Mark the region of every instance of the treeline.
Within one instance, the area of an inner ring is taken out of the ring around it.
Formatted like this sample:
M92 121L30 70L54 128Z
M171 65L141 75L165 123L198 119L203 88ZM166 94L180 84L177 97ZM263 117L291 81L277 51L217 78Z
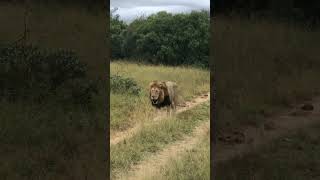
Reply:
M235 13L244 15L250 17L255 16L269 16L279 18L285 18L286 20L290 20L307 22L312 25L318 25L320 18L320 0L307 0L309 1L301 0L214 0L213 4L214 12L213 14L226 14Z
M209 11L202 10L204 11L196 11L186 14L173 14L165 12L159 12L147 17L141 17L128 24L120 20L120 16L111 11L111 49L112 59L128 59L132 61L137 61L154 64L175 65L194 65L204 67L209 67L208 57L209 55L209 34L210 16Z

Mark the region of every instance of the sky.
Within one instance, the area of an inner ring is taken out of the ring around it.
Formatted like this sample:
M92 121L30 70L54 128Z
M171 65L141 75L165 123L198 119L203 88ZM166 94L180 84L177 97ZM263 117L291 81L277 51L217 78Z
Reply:
M119 14L121 19L128 23L129 23L137 17L141 15L145 15L147 16L154 13L161 11L166 11L172 13L182 13L189 12L193 10L210 9L210 0L111 0L110 4L110 8L112 9L116 7L117 9L116 14Z

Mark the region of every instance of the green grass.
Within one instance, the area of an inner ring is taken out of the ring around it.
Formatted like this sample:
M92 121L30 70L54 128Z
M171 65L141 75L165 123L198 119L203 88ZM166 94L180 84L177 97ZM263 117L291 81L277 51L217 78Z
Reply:
M299 102L312 97L319 92L319 87L318 78L320 75L320 62L318 49L320 38L320 31L310 31L288 24L259 19L259 21L236 18L217 17L211 26L213 42L212 47L212 59L216 68L217 79L216 83L217 91L217 110L218 128L220 129L229 123L235 126L248 123L258 124L266 114L271 114L288 107L293 103Z
M160 173L155 175L150 179L161 179L180 180L184 179L193 180L199 180L197 179L206 180L210 180L210 132L205 137L195 148L188 151L183 155L181 159L174 159L170 160L166 166L161 168Z
M183 135L191 133L194 127L199 123L208 120L210 116L210 112L209 103L206 103L194 109L178 114L176 118L170 119L169 118L162 121L160 123L144 126L142 130L133 137L125 142L112 146L111 147L110 158L111 156L111 172L113 177L120 173L124 173L128 171L132 165L142 160L147 158L150 154L155 153L162 149L168 144L181 139Z
M227 180L241 180L245 179L266 180L299 180L320 179L320 157L319 153L320 149L320 126L316 126L311 129L299 130L301 131L283 137L260 149L259 151L221 163L216 166L216 179Z
M157 66L146 65L123 62L111 62L110 69L112 75L118 74L127 77L133 78L142 89L142 92L140 96L136 96L124 94L118 95L120 94L111 93L110 101L111 103L110 108L111 116L111 120L110 124L111 130L122 130L134 125L138 121L150 120L153 117L155 110L150 104L148 97L148 86L151 81L156 80L167 80L176 81L180 89L180 94L185 100L189 100L194 96L200 93L210 91L210 72L208 71L190 67L179 67Z

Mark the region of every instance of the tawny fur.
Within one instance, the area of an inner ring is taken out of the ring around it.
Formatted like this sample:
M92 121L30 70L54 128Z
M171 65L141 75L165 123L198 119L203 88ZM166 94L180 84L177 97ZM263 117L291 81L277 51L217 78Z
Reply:
M168 81L164 82L154 81L149 84L150 90L150 95L149 97L153 106L159 109L163 107L165 107L167 108L167 112L171 114L172 110L173 111L175 112L177 103L177 84L174 82Z

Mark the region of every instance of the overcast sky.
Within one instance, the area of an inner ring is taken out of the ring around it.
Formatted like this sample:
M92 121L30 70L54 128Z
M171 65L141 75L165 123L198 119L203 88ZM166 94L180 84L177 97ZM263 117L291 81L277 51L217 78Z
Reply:
M210 0L111 0L110 9L117 7L118 9L116 13L117 14L119 14L121 19L127 22L130 22L138 16L143 15L150 15L150 14L165 10L165 11L173 13L188 12L195 10L207 9L208 11L210 8Z

